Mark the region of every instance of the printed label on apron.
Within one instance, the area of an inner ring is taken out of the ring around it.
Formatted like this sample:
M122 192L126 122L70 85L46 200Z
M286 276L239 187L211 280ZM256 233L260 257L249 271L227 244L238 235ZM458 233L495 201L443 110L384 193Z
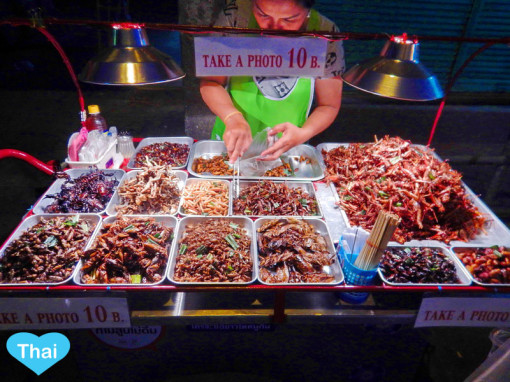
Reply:
M291 93L297 83L298 77L267 77L257 76L252 78L253 79L261 93L267 98L272 99L282 99L286 97Z

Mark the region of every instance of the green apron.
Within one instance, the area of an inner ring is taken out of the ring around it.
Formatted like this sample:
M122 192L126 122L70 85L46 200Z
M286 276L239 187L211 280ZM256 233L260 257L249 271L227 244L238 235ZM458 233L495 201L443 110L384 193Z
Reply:
M314 93L314 79L310 78L299 78L290 92L285 97L280 99L272 98L267 98L259 89L252 76L234 76L229 79L228 91L236 109L241 111L249 125L253 136L267 127L272 127L280 123L289 122L301 128L308 116L310 109ZM221 119L217 117L211 135L211 139L216 140L221 140L225 129L225 125ZM309 31L319 29L319 16L318 12L312 9L308 20L307 29ZM252 13L250 17L248 28L259 29L258 25Z

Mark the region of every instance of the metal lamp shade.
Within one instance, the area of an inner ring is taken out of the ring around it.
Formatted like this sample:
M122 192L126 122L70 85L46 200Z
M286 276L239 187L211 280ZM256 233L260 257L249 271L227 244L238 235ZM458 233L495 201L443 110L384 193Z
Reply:
M150 46L145 30L141 28L114 28L112 35L110 46L101 52L94 58L88 62L79 76L80 80L84 82L103 85L141 85L168 82L183 78L185 74L179 66L167 55Z
M395 38L387 41L379 57L373 58L356 65L343 74L342 79L351 86L370 93L391 98L414 101L426 101L438 99L443 97L443 92L436 77L425 68L418 60L419 50L419 43L400 38Z

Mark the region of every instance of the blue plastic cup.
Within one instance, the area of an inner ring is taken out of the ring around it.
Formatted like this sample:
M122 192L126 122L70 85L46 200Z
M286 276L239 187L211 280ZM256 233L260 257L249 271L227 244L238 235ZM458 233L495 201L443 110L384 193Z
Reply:
M339 241L337 253L344 275L346 284L353 285L373 285L374 282L377 275L377 267L371 270L364 270L359 268L354 265L356 259L359 254L347 254L342 244L342 240ZM339 297L343 300L349 303L363 303L368 297L368 293L364 292L341 292Z

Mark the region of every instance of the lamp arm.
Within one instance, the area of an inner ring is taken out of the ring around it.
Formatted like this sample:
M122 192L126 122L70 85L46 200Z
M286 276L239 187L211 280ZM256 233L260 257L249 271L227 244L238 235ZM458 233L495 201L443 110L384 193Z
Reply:
M457 71L449 82L446 87L445 92L440 104L437 112L435 118L433 125L431 129L428 141L426 146L430 146L434 136L438 122L441 116L448 96L453 86L458 78L471 61L475 58L480 54L495 44L495 42L487 42L487 43L471 54Z
M67 68L70 75L77 90L78 94L80 109L80 118L81 126L85 127L86 114L83 95L78 81L75 73L65 52L61 46L58 42L44 27L38 26L33 21L31 22L27 20L0 20L0 25L10 25L15 27L20 26L29 26L34 27L46 37L51 43L58 52Z
M51 43L59 53L77 89L80 107L80 120L82 127L85 127L85 123L86 117L85 107L83 95L78 80L70 62L66 54L61 46L55 38L43 27L36 27L36 29L44 35Z

